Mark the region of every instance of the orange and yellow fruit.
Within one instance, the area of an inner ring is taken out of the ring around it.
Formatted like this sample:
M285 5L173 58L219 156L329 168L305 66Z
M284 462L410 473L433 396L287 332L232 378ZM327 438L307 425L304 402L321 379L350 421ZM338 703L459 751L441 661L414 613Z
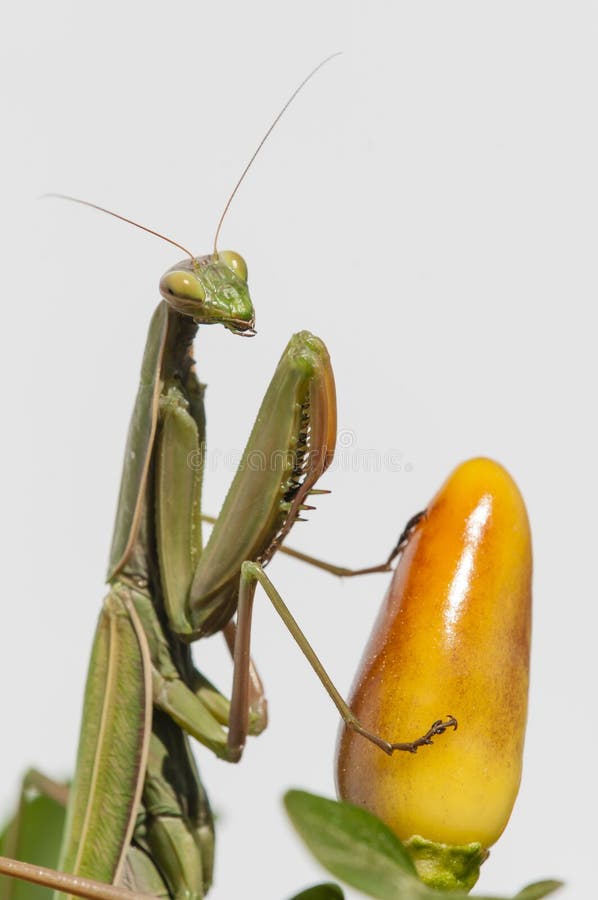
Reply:
M458 726L415 754L395 753L390 757L348 728L341 731L337 755L337 781L340 797L372 810L405 841L419 835L428 841L454 846L477 842L486 849L496 841L507 824L519 787L527 708L530 642L532 561L530 531L524 502L515 483L505 469L489 459L475 458L457 467L428 506L425 517L416 526L403 553L371 635L352 689L350 706L363 725L390 741L406 741L426 732L431 722L451 714L458 720Z

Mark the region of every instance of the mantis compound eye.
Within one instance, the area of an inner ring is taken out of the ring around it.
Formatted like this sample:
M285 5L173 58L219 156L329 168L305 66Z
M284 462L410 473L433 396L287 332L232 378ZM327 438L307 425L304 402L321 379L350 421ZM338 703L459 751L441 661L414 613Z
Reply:
M218 251L218 258L240 278L243 282L247 282L248 273L247 270L247 265L244 259L238 254L235 251Z
M160 285L160 290L163 296L167 299L177 299L183 301L192 301L201 302L205 300L206 295L204 287L201 282L193 272L178 270L174 270L166 273L161 280Z

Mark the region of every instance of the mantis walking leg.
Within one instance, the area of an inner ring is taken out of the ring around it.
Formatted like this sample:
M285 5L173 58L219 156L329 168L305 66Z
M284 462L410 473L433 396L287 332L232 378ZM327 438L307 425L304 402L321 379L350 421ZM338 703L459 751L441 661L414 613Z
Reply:
M382 563L360 568L352 568L328 562L309 554L284 545L279 546L278 552L339 577L351 577L363 575L388 572L392 570L392 563L404 548L413 530L417 524L425 515L425 510L412 516L403 529L396 543L387 557ZM212 525L217 521L215 517L202 514L202 521ZM320 491L314 490L311 494L327 494L331 491Z
M250 655L248 666L248 695L247 699L248 717L248 733L252 735L258 735L265 729L268 723L268 715L267 702L262 681ZM234 653L237 631L236 623L232 620L223 628L223 634L234 663ZM230 703L226 722L230 722Z
M259 583L332 700L346 725L373 743L390 756L396 750L415 753L418 748L432 743L432 738L445 732L448 727L456 728L457 722L452 716L434 722L425 734L413 741L397 742L385 739L362 726L336 688L322 664L280 595L264 571L261 565L247 561L242 565L238 610L237 635L234 658L235 664L228 740L231 754L241 756L247 733L248 687L249 678L248 668L252 611L256 585Z
M388 572L392 570L392 563L405 547L414 528L426 514L425 510L414 515L409 519L388 556L381 564L359 568L351 568L327 562L298 550L285 546L279 548L281 553L339 577L350 577L371 574Z

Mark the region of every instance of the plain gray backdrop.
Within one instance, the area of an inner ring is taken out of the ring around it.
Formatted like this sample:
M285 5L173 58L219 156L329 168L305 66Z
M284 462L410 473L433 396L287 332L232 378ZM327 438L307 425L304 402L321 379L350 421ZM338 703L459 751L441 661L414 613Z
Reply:
M522 788L509 826L484 868L479 890L510 893L537 877L564 877L563 900L590 897L596 844L596 525L595 329L598 184L596 159L597 13L596 2L260 2L84 3L34 0L5 10L0 61L3 99L2 230L2 555L0 809L8 810L24 767L34 764L61 778L72 772L84 675L103 585L124 444L146 332L161 273L181 256L166 244L87 209L37 197L45 191L64 191L109 206L207 253L221 208L245 162L282 103L312 66L336 49L345 54L326 67L295 102L256 162L225 223L221 241L247 257L259 335L245 342L217 329L202 329L197 347L201 379L207 382L209 462L205 492L205 509L217 512L271 372L291 332L308 327L327 341L337 376L342 454L322 484L333 491L292 535L293 545L343 564L365 565L384 557L407 518L425 504L458 461L483 453L508 466L527 500L536 547L532 689ZM280 809L283 789L296 785L332 796L337 713L262 596L257 601L253 650L269 692L271 723L266 735L250 742L241 766L229 766L200 748L196 754L219 820L215 900L240 896L279 900L325 877L299 844ZM341 689L346 693L388 579L383 575L345 583L282 558L269 571ZM197 648L198 663L228 692L231 669L218 637Z

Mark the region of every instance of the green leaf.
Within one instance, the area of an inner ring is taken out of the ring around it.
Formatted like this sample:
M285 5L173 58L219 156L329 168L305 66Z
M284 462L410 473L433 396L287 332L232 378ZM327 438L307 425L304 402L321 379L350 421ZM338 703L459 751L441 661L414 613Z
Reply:
M44 795L25 800L22 820L18 827L17 843L14 849L14 856L23 861L31 862L51 868L56 868L58 860L64 822L65 811L63 807ZM14 900L51 900L53 892L48 889L19 880L0 877L0 898ZM0 836L0 853L3 852L8 830L14 822L10 822Z
M309 848L323 866L334 875L354 887L380 900L425 900L430 890L417 878L413 864L401 842L380 820L367 811L347 803L333 801L294 789L285 795L285 806L293 824Z
M555 880L543 880L545 881L536 882L529 885L516 894L513 900L539 900L549 895L563 886L563 882Z
M317 860L336 877L377 900L437 900L444 893L427 886L419 878L403 844L377 817L363 809L344 802L338 802L302 791L292 790L285 795L284 802L292 823ZM553 880L532 883L514 896L513 900L540 900L562 886L561 882ZM450 891L445 894L452 900L509 900L495 895L470 895L461 891Z
M337 884L331 883L323 883L311 887L294 896L291 900L344 900L344 895L342 889Z

